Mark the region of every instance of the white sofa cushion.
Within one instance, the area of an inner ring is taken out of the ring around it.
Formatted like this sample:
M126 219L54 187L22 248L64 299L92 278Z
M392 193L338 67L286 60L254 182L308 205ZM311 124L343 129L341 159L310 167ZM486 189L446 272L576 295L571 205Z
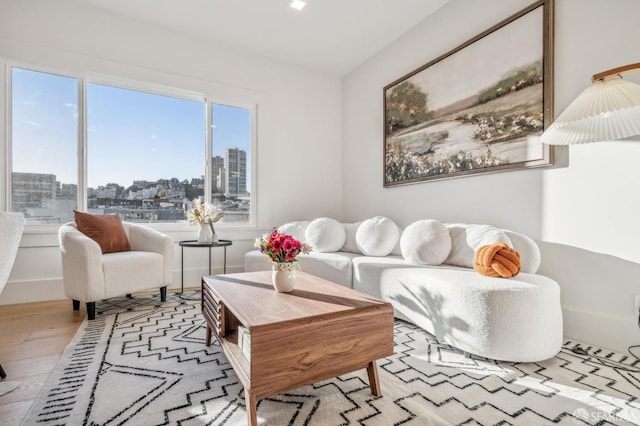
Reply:
M436 220L420 220L411 224L404 230L400 239L400 243L402 255L407 262L419 265L438 265L444 262L450 252L452 243L449 231L445 225Z
M302 271L325 279L344 286L351 288L353 274L352 259L361 255L354 253L341 252L327 253L312 252L308 255L300 255L297 257ZM269 257L263 254L258 250L247 252L244 258L244 272L271 270L272 263Z
M278 227L278 231L282 233L290 235L299 241L304 242L306 241L306 230L311 221L294 221L282 225Z
M352 259L353 269L353 289L381 299L380 286L380 277L383 271L389 268L422 268L422 265L413 265L406 262L402 256L391 255L383 257L369 257L365 256L355 257Z
M512 247L520 254L521 266L521 272L530 273L536 273L540 266L541 262L541 254L538 245L529 237L514 231L504 230L505 233L512 243Z
M451 239L451 249L449 254L443 263L471 268L473 268L473 261L475 252L479 247L496 243L503 242L512 247L512 242L504 231L490 225L460 224L447 224L446 227L448 228Z
M356 244L361 253L367 256L385 256L389 255L397 244L400 237L399 228L391 219L383 216L377 216L366 220L361 223L356 232Z
M356 233L358 228L362 222L356 222L354 223L343 223L345 230L346 235L345 236L345 243L340 251L356 253L361 253L357 246L356 241Z
M402 256L401 245L400 246L401 237L404 231L404 229L399 226L398 227L398 232L400 236L396 245L390 254L390 255L397 256Z
M105 282L111 284L104 287L104 294L97 299L113 297L131 293L140 288L144 289L162 287L164 282L164 273L163 256L158 253L142 251L129 251L104 254L102 259L102 267Z
M313 251L320 253L335 252L339 251L345 243L346 233L344 226L336 220L328 217L318 218L310 222L305 231L306 241L311 247Z

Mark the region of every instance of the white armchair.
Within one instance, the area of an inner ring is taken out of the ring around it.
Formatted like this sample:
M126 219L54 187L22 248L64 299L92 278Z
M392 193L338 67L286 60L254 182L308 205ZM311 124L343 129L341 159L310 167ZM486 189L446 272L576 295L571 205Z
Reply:
M7 283L16 256L24 227L24 218L21 213L9 212L0 212L0 294ZM7 375L0 364L0 378L4 379Z
M62 258L62 267L65 295L73 300L73 309L78 311L81 301L86 303L88 320L95 319L95 301L117 296L128 295L134 292L160 288L161 301L166 301L166 290L173 280L173 263L174 247L170 237L147 227L127 222L122 223L131 247L130 251L103 254L99 244L78 230L75 223L71 222L61 226L58 232Z

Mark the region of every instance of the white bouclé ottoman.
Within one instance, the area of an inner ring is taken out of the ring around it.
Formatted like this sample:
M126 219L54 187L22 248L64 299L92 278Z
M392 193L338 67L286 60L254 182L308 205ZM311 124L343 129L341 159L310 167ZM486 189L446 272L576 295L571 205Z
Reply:
M383 299L393 304L396 317L410 322L433 334L438 340L449 344L465 352L493 359L520 362L531 362L547 359L557 354L562 345L563 327L559 286L555 281L542 275L523 273L508 279L486 277L466 268L441 265L437 267L409 268L388 268L383 270L380 276L380 291Z

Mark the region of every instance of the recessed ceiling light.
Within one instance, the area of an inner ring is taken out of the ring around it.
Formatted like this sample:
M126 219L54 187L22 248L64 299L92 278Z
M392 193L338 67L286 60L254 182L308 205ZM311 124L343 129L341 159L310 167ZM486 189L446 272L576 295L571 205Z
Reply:
M306 3L305 1L299 0L291 0L289 3L289 7L297 10L300 11L305 7Z

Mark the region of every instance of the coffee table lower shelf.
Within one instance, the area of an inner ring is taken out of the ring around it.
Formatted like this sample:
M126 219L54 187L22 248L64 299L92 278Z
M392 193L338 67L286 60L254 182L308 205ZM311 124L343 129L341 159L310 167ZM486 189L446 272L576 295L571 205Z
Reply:
M310 294L300 287L300 276L295 290L288 294L275 293L273 289L265 288L262 281L270 279L270 271L268 277L255 273L235 274L202 278L202 309L207 322L206 344L210 346L212 335L216 338L244 387L249 425L257 425L256 405L258 400L310 384L366 368L372 395L381 396L376 360L391 355L393 351L393 310L390 304L323 280L322 293ZM250 331L250 353L244 353L238 344L238 326L243 326ZM309 278L309 288L317 288L319 278L301 274ZM257 301L265 314L261 318L249 300ZM244 285L235 278L228 282L223 277L241 277ZM288 312L280 318L273 312Z

